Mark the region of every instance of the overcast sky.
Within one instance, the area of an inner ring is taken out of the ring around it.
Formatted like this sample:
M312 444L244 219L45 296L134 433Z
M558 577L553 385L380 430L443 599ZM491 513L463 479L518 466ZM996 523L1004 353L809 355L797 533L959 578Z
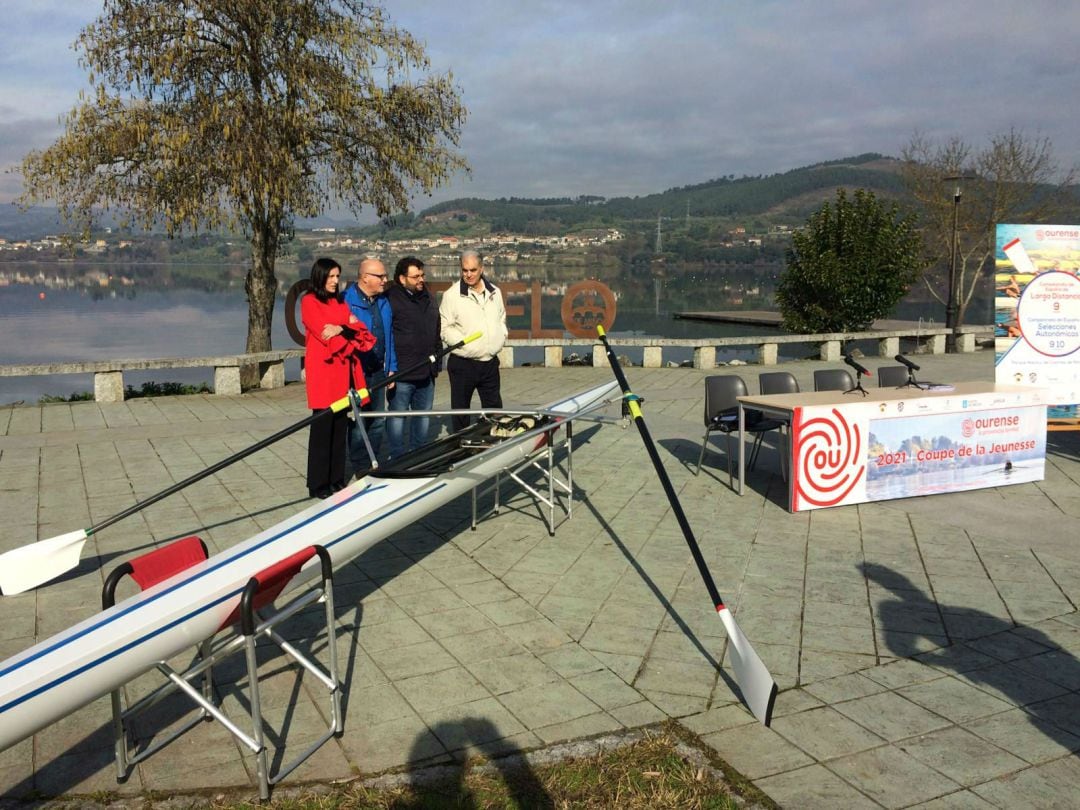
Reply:
M654 0L455 0L402 0L385 4L392 20L424 41L435 71L452 71L469 112L460 146L473 169L415 206L454 197L637 195L732 174L768 174L869 151L896 155L915 129L935 137L958 134L976 144L1011 126L1051 138L1061 165L1080 164L1080 3L1075 0L926 0L819 0L815 2L678 0L663 4ZM59 133L57 117L71 108L86 80L71 46L79 30L101 10L98 3L79 0L6 0L0 34L0 167L15 165L29 148L47 146ZM0 174L0 200L7 201L19 189L16 175Z

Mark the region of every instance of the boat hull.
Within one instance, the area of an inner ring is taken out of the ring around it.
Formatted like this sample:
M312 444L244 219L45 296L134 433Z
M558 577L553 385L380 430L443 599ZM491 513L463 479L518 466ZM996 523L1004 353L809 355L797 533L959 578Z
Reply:
M551 436L551 424L501 441L435 475L378 478L370 475L282 522L0 663L0 751L10 746L124 684L161 662L181 653L216 633L231 615L248 580L259 571L305 547L319 543L329 551L335 567L343 565L383 539L444 504L533 455ZM613 382L549 403L542 410L570 418L611 398L617 393ZM318 574L317 558L295 577L290 590Z

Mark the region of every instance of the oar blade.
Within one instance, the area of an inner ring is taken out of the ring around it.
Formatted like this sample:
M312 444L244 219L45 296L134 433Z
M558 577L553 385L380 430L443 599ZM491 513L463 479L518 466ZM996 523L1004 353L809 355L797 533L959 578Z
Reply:
M88 535L85 530L78 530L14 549L0 555L0 595L12 595L24 592L51 580L76 567L79 563L82 549Z
M724 625L729 640L728 653L735 679L743 695L747 706L763 725L769 726L778 689L775 681L726 606L721 605L718 609L718 613Z

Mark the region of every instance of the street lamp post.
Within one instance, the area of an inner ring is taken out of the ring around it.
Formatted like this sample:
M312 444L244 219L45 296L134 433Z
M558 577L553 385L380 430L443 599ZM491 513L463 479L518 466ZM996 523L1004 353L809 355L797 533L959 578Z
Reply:
M946 353L955 353L956 347L958 296L957 289L956 266L958 231L958 211L962 193L958 182L953 195L953 217L951 237L950 265L948 279L948 296L946 304L946 327L949 331L946 336ZM960 178L945 178L948 180L953 179L957 180Z
M959 299L958 282L956 268L959 235L958 226L958 212L962 194L960 184L962 180L976 179L975 175L967 174L944 176L943 181L956 183L953 196L953 216L951 238L950 261L948 279L948 289L946 305L946 328L949 330L946 335L946 352L955 354L957 341Z

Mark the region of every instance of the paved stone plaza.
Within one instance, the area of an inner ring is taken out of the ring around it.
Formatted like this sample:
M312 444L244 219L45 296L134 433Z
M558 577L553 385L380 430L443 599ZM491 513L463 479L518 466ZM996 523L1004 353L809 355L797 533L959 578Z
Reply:
M471 752L495 755L676 719L780 805L795 808L956 807L1076 807L1080 779L1080 436L1050 432L1044 482L789 515L775 451L767 446L742 498L729 489L721 436L715 436L701 477L691 475L702 434L703 371L629 368L627 372L718 586L781 688L771 729L759 725L739 703L723 658L725 637L635 429L579 423L575 433L573 518L550 537L537 509L519 490L505 486L503 510L470 531L468 497L422 518L338 571L336 635L345 686L345 730L285 781L322 782L460 759ZM273 391L0 409L0 551L91 525L307 415L302 385ZM94 536L77 571L36 591L0 600L0 658L7 657L97 611L104 572L158 542L197 533L217 552L305 507L305 430ZM217 723L203 725L138 767L125 785L115 783L107 697L0 753L0 793L7 798L112 792L119 795L254 786L251 761ZM264 707L277 737L287 729L288 755L318 734L324 708L321 696L275 658L264 664ZM520 368L503 371L506 403L537 404L611 377L603 368ZM992 353L921 357L922 377L939 381L993 380ZM234 670L221 673L224 706L242 722L247 693L227 683ZM808 390L819 361L783 364ZM300 643L320 656L326 633ZM754 391L759 366L738 368ZM437 407L449 398L445 377L439 377ZM134 694L151 682L147 675L128 688ZM173 719L174 706L165 703L160 721Z

